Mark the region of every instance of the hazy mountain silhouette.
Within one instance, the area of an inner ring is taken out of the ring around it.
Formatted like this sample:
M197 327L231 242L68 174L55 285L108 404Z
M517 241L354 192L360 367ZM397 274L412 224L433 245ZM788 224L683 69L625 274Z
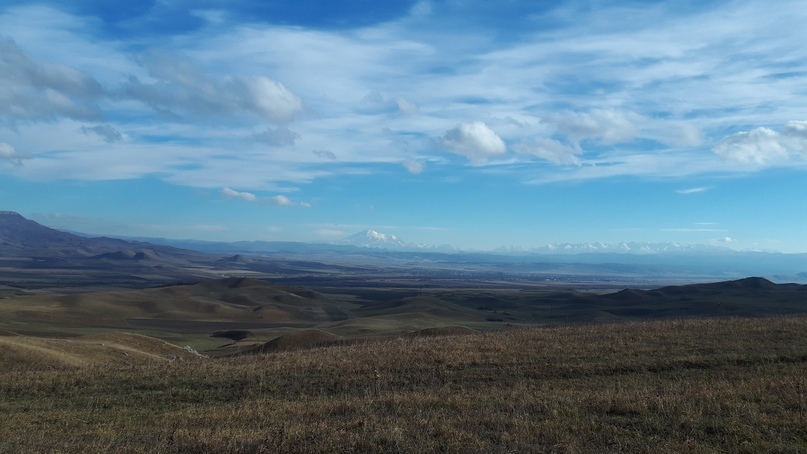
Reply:
M172 247L105 237L85 237L47 227L28 219L13 211L0 211L0 254L7 257L46 257L69 258L89 258L111 260L154 260L162 258L186 258L203 254Z

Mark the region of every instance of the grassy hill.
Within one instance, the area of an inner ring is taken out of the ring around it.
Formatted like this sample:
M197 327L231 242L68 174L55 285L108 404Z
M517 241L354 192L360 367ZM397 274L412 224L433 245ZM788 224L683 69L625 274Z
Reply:
M176 360L198 360L199 356L190 351L154 338L128 333L112 333L67 339L61 339L21 336L0 332L0 364L7 371L21 371L83 368L93 366L126 366L141 365L154 362L163 363Z
M176 361L144 361L130 364L60 363L44 368L32 363L9 369L7 357L0 367L0 452L124 452L131 453L298 452L611 452L666 453L689 452L807 452L807 316L784 317L695 319L536 328L494 333L394 337L347 344L225 358ZM119 343L121 339L81 341ZM80 355L66 346L63 354Z
M20 296L10 293L0 299L0 330L31 336L72 337L105 332L131 332L156 337L175 344L190 345L200 351L221 348L222 352L248 348L297 331L317 330L345 338L404 335L419 330L458 326L480 331L486 331L576 323L611 323L653 319L736 316L749 317L807 313L807 285L775 284L761 278L643 290L627 289L616 292L568 291L527 288L505 289L430 289L426 291L394 288L321 288L317 291L247 278L227 278L201 281L197 283L138 290L79 293L62 295L42 292Z

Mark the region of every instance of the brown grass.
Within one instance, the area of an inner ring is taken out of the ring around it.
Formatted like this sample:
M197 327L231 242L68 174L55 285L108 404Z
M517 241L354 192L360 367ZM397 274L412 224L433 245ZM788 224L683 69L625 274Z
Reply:
M62 369L82 369L91 366L103 366L110 367L140 365L151 362L165 363L174 360L199 360L197 356L181 348L158 339L135 334L115 333L67 339L43 338L24 336L0 337L0 364L7 371L32 371Z
M279 452L668 452L807 452L807 317L787 318L668 321L550 328L455 336L390 338L351 345L232 358L108 367L88 366L66 370L0 370L0 452L128 452L132 453Z
M294 350L309 349L314 347L332 344L343 338L328 332L314 329L308 329L294 332L282 335L270 341L250 349L250 353L269 353Z
M444 327L424 328L410 333L410 336L451 336L455 335L478 334L479 332L470 328L459 326L448 326Z

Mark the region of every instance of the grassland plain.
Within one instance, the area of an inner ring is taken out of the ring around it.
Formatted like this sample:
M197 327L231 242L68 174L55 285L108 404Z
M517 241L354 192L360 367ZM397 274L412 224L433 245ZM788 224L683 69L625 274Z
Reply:
M659 321L553 327L447 336L395 337L333 347L226 358L147 361L128 365L32 364L26 368L0 368L0 452L124 452L128 453L285 452L759 452L807 452L807 316Z

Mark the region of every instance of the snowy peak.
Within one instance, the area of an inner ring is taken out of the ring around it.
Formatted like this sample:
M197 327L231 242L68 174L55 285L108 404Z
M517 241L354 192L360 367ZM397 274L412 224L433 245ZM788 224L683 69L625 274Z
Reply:
M378 248L388 248L392 249L401 248L405 248L409 246L407 243L401 240L394 235L381 233L376 231L373 228L350 236L344 239L341 244L345 244L359 247Z
M367 248L386 249L399 251L422 252L457 252L457 250L451 246L447 245L419 244L406 242L394 235L381 233L373 229L369 229L350 236L342 240L338 244Z
M517 248L513 247L499 248L495 252L514 254L568 254L601 253L644 254L679 253L704 252L721 252L729 250L728 248L700 244L696 245L675 243L658 243L636 242L609 243L596 242L592 243L555 243L536 248Z
M392 242L401 242L395 235L387 234L380 233L372 229L371 229L364 232L360 232L359 235L370 240L383 242L387 243Z

